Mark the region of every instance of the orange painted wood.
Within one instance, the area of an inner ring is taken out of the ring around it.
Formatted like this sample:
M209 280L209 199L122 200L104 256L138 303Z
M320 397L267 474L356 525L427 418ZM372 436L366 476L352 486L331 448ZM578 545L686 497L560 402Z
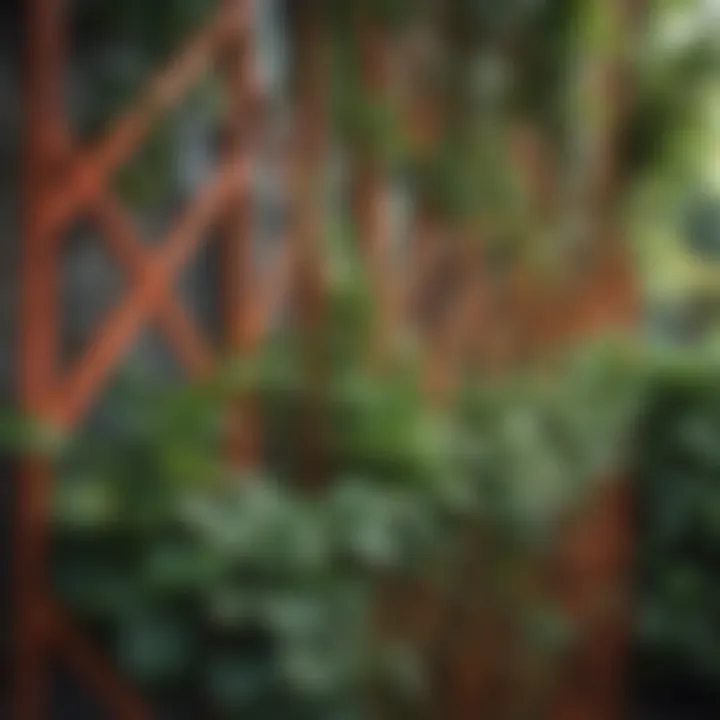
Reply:
M102 189L89 209L89 217L94 221L102 239L108 246L115 258L123 267L131 282L135 284L141 283L146 273L146 266L149 261L150 255L137 233L132 220L113 193L108 189ZM212 352L207 341L201 335L179 303L166 288L162 298L158 300L157 322L171 343L177 350L179 359L184 362L190 371L198 374L207 372L213 363ZM64 156L66 166L75 156L77 151L73 149L69 135L66 130L62 139Z
M129 346L141 327L144 320L153 315L168 286L190 255L205 239L203 234L247 181L246 174L240 174L235 163L229 163L218 175L213 184L206 187L170 233L164 245L156 250L151 262L147 265L144 279L111 314L105 325L67 378L61 382L43 409L45 416L63 426L73 426L85 411L98 389Z
M13 665L13 718L35 720L45 716L49 687L47 683L48 655L50 644L44 601L48 593L46 569L48 546L48 531L47 522L51 485L51 469L44 461L28 459L24 461L17 479L18 487L15 516L14 550Z
M214 360L208 345L186 315L171 288L176 275L203 239L207 229L248 189L248 167L240 152L229 158L216 177L185 212L163 246L145 251L126 213L108 188L113 172L133 153L159 114L177 103L229 40L240 43L251 30L244 0L226 0L214 19L152 80L146 93L95 146L86 151L72 147L61 102L65 0L30 0L28 14L26 212L22 267L20 387L22 406L31 414L74 428L145 320L157 320L179 356L194 372L205 372ZM13 717L19 720L41 720L46 714L48 660L53 649L81 676L114 716L131 720L152 717L141 699L119 681L113 669L51 601L48 580L47 537L52 470L46 462L30 458L22 467L17 498L15 548L15 619ZM65 379L57 376L59 320L57 290L62 234L69 223L87 209L109 247L132 280L129 294L114 311L85 354Z
M145 95L130 109L96 145L85 152L69 170L43 208L41 226L43 233L57 234L106 186L112 173L126 161L138 147L160 114L174 106L210 66L214 56L238 27L232 20L233 9L224 3L218 14L203 31L164 68L150 83Z
M250 351L248 319L251 315L253 301L252 290L253 263L252 250L252 210L248 182L237 193L221 219L221 254L220 283L222 298L223 325L226 331L226 342L229 350L242 353ZM227 43L219 59L220 70L223 76L229 102L224 132L224 158L246 164L250 145L251 129L249 121L253 119L250 110L255 90L251 57L253 50L247 35L241 32L243 27L250 24L250 3L245 1L239 4L233 0L224 0L223 4L229 7L237 30L233 43Z
M27 5L25 128L24 201L20 277L19 377L19 403L23 411L33 413L37 411L54 379L58 329L56 313L56 257L49 234L43 229L44 211L49 185L61 159L57 142L57 131L61 108L61 85L59 80L64 52L63 0L31 0ZM35 458L26 458L17 479L16 509L14 514L13 619L13 661L12 714L19 720L38 720L44 715L47 690L45 683L48 637L43 610L43 599L47 592L46 562L48 549L47 516L51 474L47 464Z
M224 0L214 19L150 82L146 93L101 140L86 150L71 147L65 133L60 100L62 57L62 0L30 0L27 192L29 201L23 255L21 391L24 408L71 428L78 423L146 321L157 322L178 355L194 373L211 368L214 354L171 290L177 275L212 226L221 230L223 326L229 350L251 353L290 292L306 343L310 369L319 392L323 381L321 352L313 345L323 310L323 284L319 239L324 229L322 182L328 138L327 30L321 24L317 0L294 4L300 17L294 150L290 170L294 230L262 279L254 280L250 250L249 175L251 104L255 94L250 60L252 19L248 0ZM447 310L431 334L430 375L439 387L451 384L475 339L481 340L502 368L539 357L554 345L634 317L635 300L631 274L613 252L607 252L581 286L550 291L519 271L505 297L507 311L497 318L489 307L495 293L482 285L481 257L453 258L466 264ZM159 249L145 250L128 216L109 189L113 174L136 150L159 115L176 104L195 81L218 61L230 96L226 130L225 161L218 175L189 207ZM46 530L51 469L40 462L28 462L21 477L17 516L17 658L16 713L19 720L39 720L43 715L43 678L49 649L56 648L119 718L150 718L142 701L116 678L112 670L48 598ZM65 377L57 377L58 331L56 284L63 230L80 214L88 210L111 250L132 280L128 294L111 313L84 355ZM415 314L415 305L443 263L453 260L449 229L420 213L416 230L421 241L411 254L411 266L401 289L388 247L387 178L376 158L360 157L355 162L354 216L367 268L377 292L384 330ZM604 704L604 715L581 715L591 710L584 693L591 684L596 698L603 694L616 697L625 626L616 622L588 634L577 676L569 677L558 699L557 720L617 718L618 702ZM582 615L587 588L598 588L627 572L628 518L612 503L589 541L572 538L566 547L588 550L575 565L574 581L558 589L567 607ZM477 719L492 706L495 680L475 642L485 632L469 617L465 634L448 663L453 694L441 716ZM527 127L515 139L515 150L540 216L550 216L557 200L552 156L535 130ZM370 94L379 99L388 95L388 46L378 29L362 23L363 81ZM593 208L606 207L613 182L611 160L599 168L589 193ZM437 108L423 108L420 134L431 144L438 134ZM307 473L322 474L316 429L308 437ZM617 117L611 116L605 148L610 155Z
M224 349L228 354L246 356L253 350L252 324L255 299L253 295L253 213L251 187L249 181L236 194L221 217L219 238L221 262L219 269L219 279ZM224 4L234 10L233 20L238 29L232 42L228 42L217 60L229 101L225 119L223 150L224 157L247 164L251 147L252 128L257 90L254 83L252 56L254 49L249 40L249 34L241 32L242 28L251 25L251 3L247 1L223 0ZM258 417L251 399L244 397L231 408L228 423L230 430L227 442L229 456L240 465L250 465L256 461L260 451L260 437Z
M116 257L125 268L134 286L142 285L147 272L147 267L152 261L152 256L148 253L136 234L131 221L116 199L110 193L99 196L90 211L105 240ZM160 328L176 351L178 356L193 374L202 374L210 370L214 363L213 352L208 341L201 333L181 306L179 300L173 297L169 287L165 286L158 298L156 320Z
M632 544L631 490L627 480L618 478L600 490L592 505L569 527L556 559L554 583L554 590L565 610L580 626L579 642L564 667L556 701L554 717L558 720L612 720L622 717L627 704L625 685L632 584L630 551Z

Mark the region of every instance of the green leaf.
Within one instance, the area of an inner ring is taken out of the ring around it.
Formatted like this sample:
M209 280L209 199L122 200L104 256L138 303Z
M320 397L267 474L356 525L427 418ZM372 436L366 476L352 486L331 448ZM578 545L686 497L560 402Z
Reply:
M120 626L117 647L119 660L124 669L144 683L155 684L178 680L188 670L193 659L194 638L188 623L164 614L144 614L132 615L124 619Z

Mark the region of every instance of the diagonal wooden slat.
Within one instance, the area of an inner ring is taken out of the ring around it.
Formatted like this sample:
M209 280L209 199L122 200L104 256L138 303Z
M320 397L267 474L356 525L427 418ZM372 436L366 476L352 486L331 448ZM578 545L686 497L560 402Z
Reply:
M139 240L129 219L115 198L110 193L100 195L90 211L97 224L103 232L102 236L130 275L135 285L141 285L145 276L147 264L152 261L152 257ZM208 344L166 285L157 301L156 320L176 351L179 357L192 372L199 374L209 371L213 362L213 355Z
M250 27L249 0L225 0L215 17L157 76L137 105L125 114L110 132L87 153L75 153L69 138L62 109L63 21L67 8L64 0L29 0L27 194L28 205L23 272L22 399L24 407L48 420L61 419L71 425L78 419L144 320L157 319L181 358L195 371L208 367L212 358L201 336L168 288L178 270L202 238L201 234L234 197L239 201L248 176L241 157L235 156L177 225L164 246L153 252L146 252L125 212L107 187L111 175L142 141L158 114L175 104L230 39L243 44ZM47 596L47 523L52 469L30 458L20 481L17 518L16 675L14 711L18 720L39 720L46 712L44 681L49 650L57 650L106 703L113 716L137 720L151 717L143 703L118 680L113 670ZM71 374L65 387L58 385L54 374L57 351L56 282L62 230L83 210L89 210L111 248L135 284ZM239 106L238 89L232 88L234 100Z
M158 115L173 106L209 66L226 41L232 38L239 30L237 5L223 4L216 15L206 28L151 81L145 94L114 126L111 131L71 167L43 208L40 232L47 236L58 234L71 219L99 194L106 185L108 177L129 157L143 140Z
M60 654L69 667L87 682L95 696L106 704L112 715L120 720L151 720L153 714L146 706L143 700L127 685L120 680L116 670L73 623L71 619L56 605L51 605L48 612L50 639L54 650Z
M140 240L131 220L114 195L105 187L89 208L89 214L101 231L101 237L121 264L133 283L139 284L145 275L149 254ZM200 374L209 370L213 359L209 346L172 294L165 288L162 298L158 302L157 321L180 358L192 373ZM78 151L74 148L68 130L64 127L61 139L63 155L71 159L75 157Z
M85 155L66 153L72 161L61 175L53 159L60 102L50 97L59 86L57 63L52 61L52 22L41 16L49 8L54 19L62 0L34 0L31 4L37 35L35 93L43 102L30 106L33 174L24 295L24 404L70 426L78 420L142 325L155 319L189 368L200 371L213 361L209 349L171 291L171 283L211 222L217 221L223 235L223 305L228 338L236 350L252 351L268 329L287 294L293 269L299 270L299 316L310 332L321 308L316 237L319 231L319 210L307 179L317 170L327 134L322 101L327 87L318 63L324 30L318 26L303 39L306 62L300 75L309 83L299 95L304 109L296 118L307 153L299 152L297 237L283 246L260 282L251 283L247 217L241 214L247 169L238 170L238 161L247 154L247 141L238 130L249 123L244 95L249 85L243 44L249 24L248 0L224 0L214 20L155 79L138 105L121 118L117 126ZM227 48L231 54L227 82L231 103L227 155L234 158L196 205L187 212L160 249L145 252L133 224L108 187L110 176L137 147L159 113L175 104L216 55ZM50 468L29 467L23 483L18 516L26 544L18 550L20 619L18 660L24 665L19 691L25 698L19 720L34 720L41 712L38 695L49 644L59 651L119 718L138 720L150 717L145 707L116 677L113 670L55 605L47 613L45 535ZM54 382L58 324L52 307L61 231L80 211L89 211L110 247L133 281L133 287L61 386ZM595 283L603 291L548 298L521 277L516 284L507 322L523 340L514 353L533 353L555 341L555 336L576 335L589 325L605 324L610 316L632 314L630 292L618 297L622 270L609 268ZM360 186L357 213L359 235L367 242L366 262L387 321L391 325L399 306L410 307L436 272L446 243L423 246L400 291L383 240L387 235L382 206L385 179L382 169L362 158L356 173ZM431 354L439 381L451 381L471 331L488 341L484 327L478 334L475 313L487 303L476 283L457 282L448 313L440 320ZM515 138L517 158L539 218L551 221L557 198L555 158L534 127ZM382 40L373 27L365 38L365 82L369 89L382 93L384 68ZM597 183L597 205L604 207L612 168L602 167ZM601 668L596 674L614 674Z
M228 204L237 198L247 184L247 169L232 161L219 172L216 180L204 190L194 204L179 221L167 240L152 256L146 265L144 278L111 314L105 325L67 379L61 384L44 409L45 416L63 427L72 426L87 407L94 393L107 376L140 328L143 321L156 312L166 288L182 265L203 240L202 234Z

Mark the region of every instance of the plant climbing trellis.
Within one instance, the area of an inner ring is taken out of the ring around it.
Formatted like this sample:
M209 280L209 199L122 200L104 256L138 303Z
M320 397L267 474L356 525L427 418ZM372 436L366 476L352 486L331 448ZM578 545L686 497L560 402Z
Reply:
M320 220L312 177L317 176L329 131L326 118L326 44L318 16L309 13L299 35L296 131L304 140L293 152L290 174L293 214L290 237L265 277L258 279L252 271L249 201L251 171L249 129L258 100L253 68L251 3L247 0L223 0L216 14L149 84L145 93L99 141L87 148L79 147L66 120L62 96L66 8L63 0L28 0L26 220L23 249L21 340L21 396L25 411L68 429L78 425L146 321L155 321L191 374L209 373L217 358L171 288L211 227L221 229L222 276L221 287L225 351L252 353L285 293L296 292L300 325L309 326L316 320L322 290L317 260ZM53 656L67 662L103 701L108 711L123 719L152 717L142 700L118 678L111 667L52 598L48 580L48 508L53 470L46 461L30 458L22 466L16 514L15 717L26 720L44 717L48 663ZM217 64L229 99L221 164L213 178L182 213L164 241L148 249L139 238L128 215L111 188L112 175L133 155L158 117L179 102L202 73ZM60 341L57 290L63 234L79 216L90 216L131 281L127 295L111 312L78 361L64 373L59 372ZM613 322L632 322L634 293L616 253L610 251L579 290L550 300L531 286L518 287L513 318L516 332L527 340L522 352ZM408 298L399 293L385 257L384 182L382 168L369 158L355 166L354 218L384 319L378 333L396 320ZM558 718L611 717L618 672L617 618L612 629L588 639L587 662L578 662L559 703ZM568 547L582 556L573 562L587 577L564 596L582 606L592 589L623 571L627 522L614 494ZM488 329L478 328L472 311L482 300L476 289L458 300L453 322L435 339L437 363L431 362L433 382L453 374L457 334L478 333L482 342L493 342ZM383 94L388 60L381 33L363 26L363 80L370 92ZM476 717L460 676L448 717ZM419 249L413 281L422 285L427 261ZM530 173L532 153L521 152ZM253 452L250 445L238 448L242 456ZM544 171L535 167L535 180Z
M24 244L22 322L22 397L26 410L70 428L77 423L146 320L155 318L178 356L193 374L206 372L213 364L213 354L199 329L194 326L171 290L174 278L200 243L208 226L223 225L223 323L228 347L242 348L246 344L250 309L244 300L243 268L247 266L249 228L244 209L249 185L249 169L242 123L252 102L250 5L242 1L224 2L216 16L151 83L139 103L127 112L101 141L89 149L76 148L61 106L65 2L29 2L28 38L27 205ZM109 184L114 171L134 152L159 115L179 102L204 69L219 61L231 100L223 165L178 221L163 244L146 251ZM48 659L52 653L68 660L107 701L108 707L123 717L147 717L142 704L120 685L50 598L47 584L46 509L52 470L42 462L30 461L24 466L17 505L17 587L15 715L24 718L41 717L47 693L44 686ZM64 378L58 375L58 326L56 289L62 236L69 223L80 214L89 213L133 281L127 297L115 308L82 357Z

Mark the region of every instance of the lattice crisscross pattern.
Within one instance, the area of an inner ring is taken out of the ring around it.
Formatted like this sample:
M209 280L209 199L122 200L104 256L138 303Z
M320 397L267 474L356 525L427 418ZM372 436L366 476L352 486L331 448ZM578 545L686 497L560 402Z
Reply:
M293 280L301 323L309 326L318 307L316 248L312 247L321 226L309 175L316 175L329 134L325 106L329 92L322 70L328 64L318 27L303 28L300 93L294 121L305 144L292 159L293 238L284 244L262 282L256 282L251 269L249 199L251 171L247 128L257 99L253 75L251 0L222 0L215 15L148 85L144 94L95 145L81 148L68 127L61 101L65 0L28 0L27 216L23 247L21 341L22 403L27 411L68 428L77 426L147 321L157 325L184 366L193 374L208 372L218 358L203 330L192 320L174 289L177 278L212 229L220 232L222 319L227 351L252 352ZM537 287L513 287L507 314L494 313L480 259L448 245L443 232L434 232L420 212L405 274L401 278L388 261L382 169L360 157L352 210L370 279L380 302L379 336L390 333L395 322L424 312L417 310L444 261L459 266L458 281L452 280L447 313L428 333L430 375L442 386L464 352L486 355L499 330L521 334L528 351L632 314L634 297L629 284L622 293L618 263L606 262L573 297L545 297ZM129 690L50 596L47 574L47 523L52 469L43 461L31 460L24 464L17 501L15 715L20 720L38 720L44 716L45 670L52 653L79 672L113 716L131 719L152 717L142 701ZM214 177L183 210L163 240L147 247L111 185L115 173L137 150L159 116L179 103L200 76L218 64L229 99L222 159ZM69 225L81 217L90 219L129 280L129 291L111 311L78 360L63 374L58 373L59 335L57 289L62 239ZM373 92L384 93L386 52L371 30L364 49L364 80ZM464 655L448 717L474 717L470 688L461 688L469 665ZM597 536L622 534L627 525L614 504L604 516ZM565 701L557 717L584 717L574 696ZM608 666L597 672L613 681L618 673ZM621 559L606 574L621 572Z
M252 64L251 3L244 0L224 0L208 23L150 82L144 93L100 141L88 148L80 147L69 129L62 108L63 23L67 12L63 0L33 0L29 5L27 216L24 243L22 318L22 401L27 411L69 429L77 425L146 322L156 323L174 352L192 375L209 371L217 358L203 332L192 320L174 290L175 279L213 228L220 233L222 260L221 285L224 333L228 348L244 349L257 337L278 298L277 290L257 295L252 307L249 302L249 219L245 211L249 189L248 117L256 99ZM15 716L27 720L42 717L46 664L52 652L71 665L91 686L110 712L121 718L150 717L142 702L126 687L52 599L47 584L46 515L52 469L36 459L26 463L20 480L17 519ZM229 98L223 159L212 180L194 197L160 243L146 246L112 187L113 174L135 153L159 116L179 103L204 72L215 66L221 71ZM108 315L83 353L65 374L58 373L57 279L64 232L80 216L89 218L130 281L127 293ZM278 285L287 260L282 256L271 275Z

